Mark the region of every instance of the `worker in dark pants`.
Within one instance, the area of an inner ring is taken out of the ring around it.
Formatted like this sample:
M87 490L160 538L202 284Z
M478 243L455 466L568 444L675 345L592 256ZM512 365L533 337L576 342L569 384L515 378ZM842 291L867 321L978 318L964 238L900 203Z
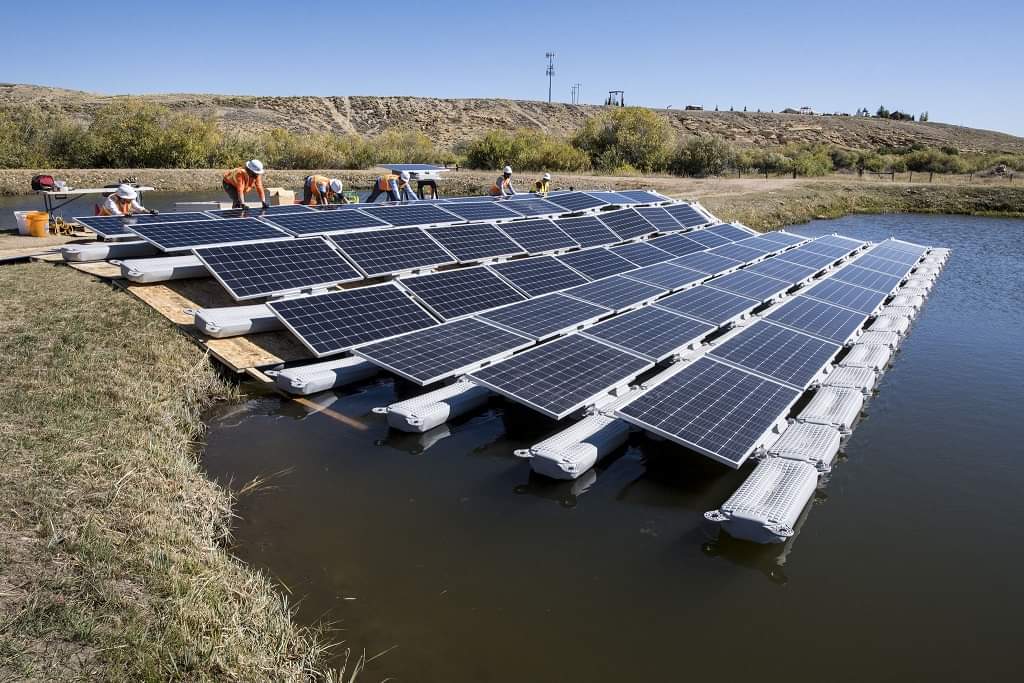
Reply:
M517 193L512 185L512 170L511 166L506 165L503 170L503 174L495 181L490 190L491 196L502 197L514 196Z
M305 178L304 185L302 204L311 206L316 205L325 205L340 197L343 204L344 200L341 194L343 190L343 184L338 178L331 179L321 175L310 175Z
M410 182L410 175L408 171L403 171L398 175L391 174L378 177L373 188L372 192L368 198L366 203L373 203L382 194L386 193L391 201L415 201L420 198L412 188Z
M269 208L263 182L264 167L261 161L253 159L246 162L245 166L233 169L225 173L223 177L223 187L232 202L232 208L246 208L245 201L245 194L250 191L255 190L261 202L263 210Z

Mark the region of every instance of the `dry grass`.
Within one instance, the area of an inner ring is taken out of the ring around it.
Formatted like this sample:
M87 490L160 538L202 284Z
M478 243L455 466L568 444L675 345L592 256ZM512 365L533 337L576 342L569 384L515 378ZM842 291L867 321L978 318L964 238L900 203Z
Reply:
M7 374L0 388L4 416L0 428L0 500L0 680L297 680L328 677L317 669L323 647L314 634L295 628L287 602L266 578L233 559L224 549L230 525L230 496L207 479L197 466L195 443L201 435L200 411L211 399L230 397L232 392L190 342L159 316L130 298L67 268L30 264L0 268L0 358Z

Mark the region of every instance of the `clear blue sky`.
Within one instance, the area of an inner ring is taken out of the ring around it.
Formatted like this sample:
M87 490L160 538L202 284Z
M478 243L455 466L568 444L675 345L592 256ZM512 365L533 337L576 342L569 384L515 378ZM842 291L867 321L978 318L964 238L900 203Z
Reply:
M929 110L933 120L1024 134L1024 1L962 1L756 2L748 1L687 3L662 0L576 3L526 0L467 2L247 2L185 0L165 3L57 2L50 18L40 4L15 3L5 8L0 51L0 80L57 86L106 93L191 92L273 95L398 95L546 99L545 51L556 51L555 100L569 101L571 83L583 83L583 102L600 103L609 89L625 89L627 104L682 107L687 104L769 110L808 105L820 111L854 111L863 105L873 111L881 104L913 113ZM389 66L397 54L401 66Z

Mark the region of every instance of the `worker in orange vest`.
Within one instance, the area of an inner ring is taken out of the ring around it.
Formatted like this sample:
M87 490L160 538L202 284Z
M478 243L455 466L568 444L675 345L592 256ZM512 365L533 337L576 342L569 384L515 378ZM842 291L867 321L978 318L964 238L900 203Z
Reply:
M321 175L310 175L305 178L302 203L306 205L325 205L340 197L341 203L345 203L342 195L343 183L337 178L331 179Z
M245 194L250 191L255 190L261 202L263 209L267 209L269 205L267 201L263 181L264 167L261 161L253 159L246 162L245 166L233 169L225 173L223 177L223 188L232 201L232 208L245 208Z
M495 182L490 191L490 195L505 197L517 194L512 184L512 170L511 166L506 165L503 170L503 174Z
M104 216L128 216L145 213L156 215L159 211L146 209L138 200L138 193L136 189L127 184L123 184L107 197L99 209L99 215Z
M387 193L390 201L415 201L419 199L418 195L412 189L410 183L411 177L409 171L402 171L399 175L389 174L377 178L371 194L367 199L367 203L373 203L382 194Z

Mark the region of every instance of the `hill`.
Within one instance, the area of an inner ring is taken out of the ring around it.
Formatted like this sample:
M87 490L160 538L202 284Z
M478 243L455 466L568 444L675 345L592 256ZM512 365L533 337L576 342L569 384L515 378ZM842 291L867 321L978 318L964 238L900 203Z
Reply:
M600 106L497 99L453 99L402 97L342 96L323 97L305 96L264 97L199 94L158 94L140 96L174 109L213 117L223 125L247 131L263 131L280 127L296 132L329 132L373 135L392 128L419 130L428 134L438 146L449 147L494 129L536 128L557 135L570 135L589 119L607 108ZM741 146L781 145L792 142L825 143L852 149L872 149L884 146L898 147L919 144L935 147L951 147L963 152L995 152L1024 153L1024 138L993 131L936 123L909 122L867 118L765 113L657 110L679 134L716 134ZM0 107L17 103L35 104L49 111L61 111L87 121L95 111L116 97L71 90L20 84L0 84Z

